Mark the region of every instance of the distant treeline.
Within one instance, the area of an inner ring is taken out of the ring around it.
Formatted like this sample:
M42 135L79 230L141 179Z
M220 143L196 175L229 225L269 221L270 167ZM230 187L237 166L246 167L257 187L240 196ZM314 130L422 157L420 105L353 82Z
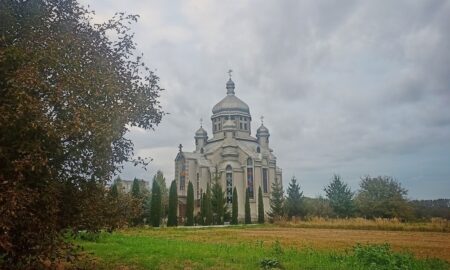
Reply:
M415 200L409 201L414 211L414 217L421 219L429 219L433 217L439 217L450 220L450 199L438 199L434 200Z
M394 218L407 221L429 220L432 218L439 218L450 219L450 199L424 200L408 200L407 195L408 191L402 187L400 183L393 178L388 176L384 176L372 177L368 176L361 178L360 186L357 191L352 191L348 185L343 181L339 175L334 175L328 185L324 187L326 197L309 198L304 196L300 186L295 177L292 178L286 190L286 195L279 192L281 183L275 183L272 188L271 201L280 201L282 206L275 209L271 209L272 216L276 219L287 219L296 218L307 219L313 217L338 218L346 218L359 217L371 219L378 218Z

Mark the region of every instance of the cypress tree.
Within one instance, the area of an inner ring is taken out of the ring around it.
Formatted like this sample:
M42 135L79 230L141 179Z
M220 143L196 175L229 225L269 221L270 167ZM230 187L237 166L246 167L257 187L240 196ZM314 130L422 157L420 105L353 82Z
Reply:
M205 223L206 214L205 203L205 193L203 193L201 194L200 203L201 203L200 208L200 222L198 222L202 225L206 224Z
M185 225L188 226L193 226L194 224L194 192L192 183L189 181L187 192L186 214L186 221Z
M140 198L141 193L140 189L139 180L136 178L134 178L132 186L131 193L134 198Z
M117 183L114 183L111 187L109 193L112 198L118 198L118 190Z
M167 222L167 226L177 226L178 222L177 221L177 208L178 204L177 187L175 179L171 184L169 193L168 218Z
M224 215L227 209L226 201L225 197L225 193L222 188L221 184L220 184L218 176L217 175L212 186L211 191L211 198L212 212L215 218L214 217L213 223L219 225L223 224L223 221Z
M205 200L204 204L205 210L205 225L211 225L213 220L213 215L211 201L211 192L209 184L208 183L207 190L205 196Z
M160 188L157 182L158 181L153 181L152 190L150 219L151 219L151 225L154 227L158 227L160 226L161 212L161 195Z
M259 186L258 197L258 223L263 224L265 220L264 219L264 211L263 196L261 186Z
M245 224L251 224L251 220L250 205L249 197L250 197L249 191L248 187L246 190L245 207Z
M237 225L238 223L238 196L236 187L235 186L233 190L232 205L232 215L231 224Z

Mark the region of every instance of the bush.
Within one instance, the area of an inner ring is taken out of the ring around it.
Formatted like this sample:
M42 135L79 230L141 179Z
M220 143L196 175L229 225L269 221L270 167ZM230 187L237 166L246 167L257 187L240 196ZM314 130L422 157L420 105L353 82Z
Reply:
M273 258L265 258L260 261L260 267L263 269L282 269L282 267L280 263L277 259Z
M386 244L372 245L365 245L357 244L353 249L354 254L353 255L359 263L365 266L369 269L412 269L414 262L414 256L409 253L399 253L393 252L389 244L385 243Z

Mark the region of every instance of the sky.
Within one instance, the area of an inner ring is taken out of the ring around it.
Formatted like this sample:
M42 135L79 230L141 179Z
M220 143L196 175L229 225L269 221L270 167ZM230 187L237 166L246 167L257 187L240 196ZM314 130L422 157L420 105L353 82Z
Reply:
M136 53L143 53L145 62L160 78L160 85L165 89L161 94L160 102L166 114L154 132L133 128L127 136L134 142L137 155L154 158L147 170L127 164L121 174L121 178L130 179L136 177L150 180L158 169L162 170L169 183L174 177L174 161L180 142L186 151L194 150L194 132L200 127L200 118L204 119L204 128L212 135L211 122L212 107L226 95L225 83L228 79L227 71L232 68L236 95L250 106L253 136L260 124L260 117L264 115L264 125L271 131L270 144L277 158L277 165L282 168L285 188L293 175L297 178L305 195L312 197L324 195L323 189L330 181L333 174L338 174L356 191L362 176L392 176L406 188L410 199L427 199L450 198L450 1L443 0L365 1L255 1L241 0L219 1L187 0L180 1L104 0L81 0L82 4L95 11L95 21L105 21L118 12L141 15L139 21L131 27L138 47Z

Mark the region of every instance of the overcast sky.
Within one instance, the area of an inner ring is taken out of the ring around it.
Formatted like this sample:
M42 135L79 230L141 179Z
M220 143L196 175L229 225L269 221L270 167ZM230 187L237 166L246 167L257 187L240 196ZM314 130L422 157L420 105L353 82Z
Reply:
M139 53L144 53L145 63L160 76L160 84L165 89L160 99L164 110L169 113L155 131L132 130L129 136L135 144L137 154L154 158L147 171L127 165L121 176L127 179L135 177L150 179L157 169L162 169L169 183L174 177L174 159L181 142L187 152L194 149L194 133L199 127L199 118L205 119L204 126L211 135L211 108L226 95L227 69L233 69L236 95L248 104L253 118L252 135L260 124L259 116L264 115L264 122L271 132L271 145L282 169L285 187L294 174L299 181L306 196L324 195L323 189L334 173L339 174L355 191L362 176L388 175L397 179L409 191L409 198L428 199L450 197L450 0L399 1L203 1L81 0L96 12L96 20L106 20L119 11L141 15L140 20L133 27Z

